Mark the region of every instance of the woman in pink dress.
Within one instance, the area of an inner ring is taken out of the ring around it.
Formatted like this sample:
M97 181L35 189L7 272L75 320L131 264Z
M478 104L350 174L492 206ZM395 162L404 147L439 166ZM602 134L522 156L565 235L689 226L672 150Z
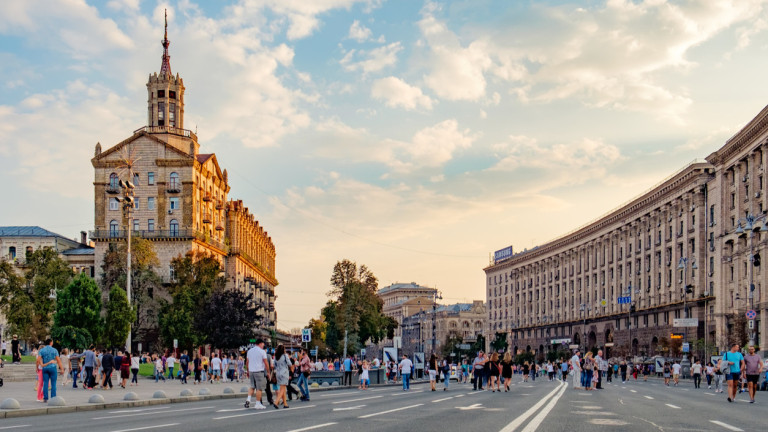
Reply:
M44 402L42 369L43 367L42 358L39 354L39 350L45 347L41 344L37 351L36 356L37 383L36 385L37 395L37 402Z

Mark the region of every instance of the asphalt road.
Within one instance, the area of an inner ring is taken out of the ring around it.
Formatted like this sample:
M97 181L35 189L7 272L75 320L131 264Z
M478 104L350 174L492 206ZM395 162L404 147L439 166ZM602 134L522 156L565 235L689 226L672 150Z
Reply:
M377 388L365 391L345 390L316 393L310 402L292 401L290 409L244 409L242 403L245 398L152 406L144 408L105 410L1 420L0 431L62 431L92 429L116 432L165 429L192 431L209 431L213 429L288 431L360 431L374 428L377 432L478 430L489 431L577 431L586 430L659 431L682 430L709 431L764 430L763 418L768 400L768 392L758 393L756 404L749 404L744 393L736 403L728 403L723 396L706 389L694 390L689 382L680 387L666 387L659 381L606 384L606 390L588 392L574 389L565 384L539 379L535 382L521 383L517 377L510 393L494 393L486 391L472 391L471 386L452 383L448 391L430 392L427 384L416 385L407 393L396 387Z

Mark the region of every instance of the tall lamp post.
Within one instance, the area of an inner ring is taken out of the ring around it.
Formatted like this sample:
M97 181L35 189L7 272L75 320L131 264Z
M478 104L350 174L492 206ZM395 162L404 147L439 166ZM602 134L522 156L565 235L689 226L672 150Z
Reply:
M133 228L132 223L132 212L134 205L134 193L135 185L129 180L120 180L119 185L123 191L123 197L117 198L123 205L123 209L127 222L126 237L127 235L127 257L126 290L127 298L129 310L131 307L131 237ZM131 352L131 341L132 323L130 323L126 344L126 351ZM132 169L128 168L129 179L133 176Z
M737 228L735 232L739 237L745 236L749 231L750 245L750 251L749 260L751 265L749 265L749 285L747 297L749 301L750 309L754 309L754 292L755 288L753 274L753 267L760 266L760 254L754 252L754 242L755 232L768 232L768 221L765 214L757 216L749 214L744 218L739 220ZM750 320L752 325L749 334L750 338L749 345L755 345L756 333L754 326L754 320ZM759 228L755 225L760 221L764 222ZM744 225L742 228L742 221Z
M436 353L436 317L437 301L442 299L441 292L435 289L434 296L432 319L432 354Z
M629 349L630 357L634 357L634 353L633 351L634 347L632 335L632 322L631 320L632 314L636 309L631 282L627 287L626 294L630 297L630 301L628 309L627 327L629 331ZM640 293L640 289L638 288L634 290L635 295Z
M684 303L684 318L688 318L687 296L689 293L693 293L693 285L688 283L687 276L689 266L693 270L698 269L696 262L686 257L681 257L678 264L677 269L683 271L682 287L681 287ZM687 369L691 365L688 361L688 357L684 355L681 364L686 375ZM687 344L687 322L684 328L684 337L683 342Z
M585 303L581 303L580 306L579 310L584 313L583 314L583 340L584 350L583 348L584 353L586 353L587 347L587 337L586 322L588 313L591 309L590 305Z

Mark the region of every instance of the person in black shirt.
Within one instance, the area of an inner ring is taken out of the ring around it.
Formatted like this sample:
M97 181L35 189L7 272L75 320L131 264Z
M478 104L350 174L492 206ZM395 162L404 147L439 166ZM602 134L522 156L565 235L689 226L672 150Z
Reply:
M113 387L111 376L115 365L113 356L111 351L106 350L102 356L101 363L104 375L104 379L102 383L102 388L106 388L107 384L111 390Z
M11 352L12 350L12 362L16 364L21 363L20 341L18 340L18 336L14 334L12 337L12 344L11 342L12 347Z

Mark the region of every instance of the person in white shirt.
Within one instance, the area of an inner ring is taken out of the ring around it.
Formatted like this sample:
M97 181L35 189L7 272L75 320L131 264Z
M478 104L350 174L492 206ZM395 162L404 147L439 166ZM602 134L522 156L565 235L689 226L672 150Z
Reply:
M254 409L266 409L261 400L262 392L267 386L267 377L270 372L270 363L266 352L264 349L264 341L261 339L257 339L256 343L252 348L248 350L246 357L246 373L249 378L250 384L247 399L244 404L245 408L249 408L252 397L255 391L257 400L254 405Z
M167 356L166 362L168 369L168 378L172 380L174 379L174 368L176 360L173 354L171 354L168 358Z
M581 368L579 354L581 353L577 350L574 354L570 361L572 370L573 382L573 388L576 389L581 388Z
M214 379L218 383L221 378L221 370L222 362L217 353L214 353L211 362L211 366L212 372L210 378L210 383L214 383Z
M403 355L398 367L400 371L403 381L403 390L407 392L410 388L409 382L413 366L412 361L405 355Z
M681 366L676 360L672 366L674 385L677 386L679 382L679 379L682 367Z

